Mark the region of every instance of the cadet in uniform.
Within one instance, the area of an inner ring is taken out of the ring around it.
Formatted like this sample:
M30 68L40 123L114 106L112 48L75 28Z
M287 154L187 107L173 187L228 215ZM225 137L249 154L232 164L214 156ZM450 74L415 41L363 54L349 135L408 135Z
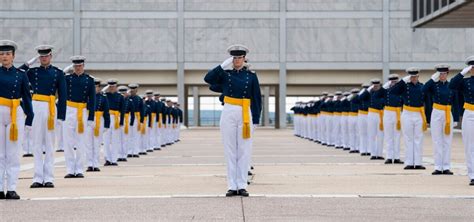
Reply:
M370 154L368 150L368 140L367 142L368 136L367 137L368 129L367 131L368 123L367 125L368 117L367 119L368 114L368 108L370 100L370 98L369 97L365 97L361 98L361 95L371 86L368 84L362 84L362 88L359 93L358 96L359 105L358 116L358 121L359 143L359 149L362 157L363 156L370 156Z
M64 130L65 154L67 173L66 178L83 178L85 153L86 149L85 145L86 141L85 130L91 130L95 125L94 121L95 113L95 87L94 80L91 76L84 72L84 65L85 57L81 56L73 56L71 59L74 65L74 74L66 75L67 103L66 118L63 129ZM84 115L88 112L88 116Z
M392 92L394 88L393 86L400 80L398 74L390 74L387 83L384 84L384 97L385 101L383 122L384 132L384 141L386 148L386 159L385 164L404 164L400 159L400 149L401 127L401 121L402 99L401 95Z
M405 71L409 74L393 86L394 88L392 92L399 95L402 95L404 107L401 117L401 124L405 147L405 160L406 170L413 169L417 169L422 170L427 169L422 164L422 159L423 131L426 131L427 127L426 115L424 106L425 96L422 90L423 84L418 81L419 74L420 69L413 67Z
M183 115L183 111L180 108L180 104L178 103L176 104L177 116L177 121L176 119L177 124L176 131L176 141L174 142L179 142L180 140L180 132L181 126L183 123L184 119Z
M156 92L154 94L154 99L156 107L156 114L157 112L156 121L156 125L155 129L156 133L155 144L155 150L161 150L161 147L165 147L164 146L162 142L163 138L163 115L164 105L160 100L160 93Z
M350 150L349 133L349 118L350 106L350 102L347 97L351 94L349 92L345 92L343 93L343 97L341 100L341 112L342 110L341 119L341 128L342 144L343 150L347 151Z
M95 124L92 131L91 129L88 134L87 157L88 166L86 172L96 172L100 171L99 167L100 155L100 151L101 145L103 141L103 135L109 130L110 126L110 118L109 107L107 98L101 91L100 85L101 81L98 79L94 79L95 89L96 93L95 102Z
M24 127L31 128L33 117L33 112L28 77L23 71L16 68L13 64L17 47L16 43L10 40L0 40L0 60L2 64L0 68L0 100L0 163L0 199L20 199L20 197L16 192L16 186L18 181L18 177L20 169L20 155L21 145L23 141L23 133ZM22 114L26 114L26 120Z
M453 90L459 90L462 94L464 98L464 111L462 121L462 133L463 143L465 148L466 160L468 172L468 176L470 180L470 185L474 187L474 120L474 70L471 69L474 65L474 56L471 56L466 59L466 63L467 67L462 70L459 74L452 78L449 84L449 88ZM472 74L469 78L467 75L469 72Z
M103 89L103 91L107 91L106 94L108 101L110 110L109 110L111 117L111 129L107 131L104 135L104 144L105 162L104 166L118 166L117 162L118 158L118 152L121 147L121 127L123 123L124 115L124 97L117 92L117 85L118 81L115 79L109 79L107 82L108 86Z
M255 125L259 123L261 108L261 97L259 81L255 72L249 70L243 66L248 49L242 45L234 45L228 48L228 51L232 57L228 58L220 65L208 72L204 79L209 85L222 84L224 99L224 107L221 115L220 126L227 162L227 171L228 191L225 196L233 196L235 195L248 196L247 187L247 175L250 164L252 144L252 134L253 130L252 123Z
M348 153L359 153L359 148L358 119L359 101L358 97L359 89L356 88L351 90L351 95L349 95L348 99L350 102L350 109L348 125L349 125L348 132L350 148L350 152Z
M132 158L137 158L139 157L138 153L140 152L141 142L140 135L141 125L143 124L144 118L144 104L141 97L137 94L139 86L138 84L133 83L128 85L131 94L130 97L135 108L134 114L135 118L135 120L131 126L130 131L130 146L129 148L127 157L129 158L134 157Z
M369 106L367 120L367 133L368 149L371 156L371 160L383 160L383 125L383 113L384 101L383 96L385 89L381 87L381 81L378 79L372 79L371 81L372 85L362 94L362 97L366 96L370 98L369 102Z
M135 117L134 113L135 109L132 99L130 97L129 89L125 86L118 87L118 92L124 97L123 113L120 125L122 125L120 140L120 144L117 161L122 162L127 162L127 155L131 146L130 140L131 130L130 128L134 125Z
M426 95L430 97L433 102L433 109L431 114L430 127L432 139L434 147L434 160L435 169L432 175L438 175L442 174L449 175L454 175L450 170L451 166L451 162L450 158L453 133L453 128L459 120L457 94L449 88L449 82L447 78L449 71L449 65L440 64L435 66L436 72L432 75L430 80L423 86L423 90Z
M156 103L154 99L154 95L153 91L150 90L146 92L146 97L145 103L150 109L150 114L148 120L148 127L146 131L147 139L148 140L147 145L146 152L153 152L155 147L156 133L155 127L157 115L157 110Z
M33 182L30 188L38 188L43 187L50 188L54 188L54 163L55 125L62 125L65 119L66 109L66 85L63 71L51 64L53 46L47 45L39 45L35 49L39 55L41 66L32 68L28 63L22 66L21 69L27 70L27 75L33 92L32 103L35 114L30 137L32 142L35 162L35 166ZM56 92L58 96L56 107ZM57 119L55 122L55 116Z

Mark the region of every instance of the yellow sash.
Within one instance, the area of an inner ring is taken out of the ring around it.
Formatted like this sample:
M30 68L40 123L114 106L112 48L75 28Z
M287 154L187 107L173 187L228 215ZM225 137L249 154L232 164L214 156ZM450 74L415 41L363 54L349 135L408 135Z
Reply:
M140 112L135 112L135 114L134 112L137 123L137 131L140 131L141 129L141 125L142 123L140 121Z
M356 112L350 112L349 115L352 116L358 116L358 113Z
M125 121L124 132L126 134L128 134L129 130L130 118L130 113L126 113L124 119L125 117L125 119L124 123Z
M405 105L404 104L403 109L406 110L413 112L419 112L421 114L423 122L423 126L422 127L423 131L426 131L427 129L427 123L426 116L424 111L424 107L423 106L421 107L413 107Z
M389 106L385 106L385 110L387 110L391 111L396 112L396 119L397 117L396 128L397 130L401 130L401 107L395 107Z
M465 102L463 108L471 111L474 111L474 104L472 104Z
M120 127L120 112L117 110L110 110L110 112L109 110L110 114L114 116L114 128L117 129Z
M358 112L359 115L368 115L368 111L360 110Z
M146 128L148 116L145 116L144 118L144 122L141 126L141 134L145 134L146 132Z
M78 133L82 134L84 131L83 113L83 111L87 106L87 104L85 103L75 102L71 101L67 101L67 106L69 106L77 109L77 113L78 129Z
M443 105L435 103L433 104L433 108L444 111L445 113L445 118L446 120L445 127L444 131L446 135L450 135L451 131L450 132L451 124L451 105Z
M55 110L56 106L55 103L56 97L53 95L48 95L34 94L32 98L33 100L38 101L48 102L49 109L49 113L47 127L48 125L48 130L54 130L54 124Z
M162 116L163 118L162 114L163 113L159 113L158 128L162 128Z
M100 132L99 133L100 127L101 119L103 115L103 111L95 111L95 121L94 136L97 137L98 137Z
M383 123L383 110L373 109L375 108L369 108L369 112L375 113L379 115L379 119L380 121L379 126L379 130L383 131L384 130Z
M154 123L156 119L156 113L152 113L151 116L152 116L150 128L153 128Z
M1 97L0 98L0 105L10 107L11 124L10 129L10 141L17 141L18 139L18 134L17 117L17 109L19 105L20 107L20 99L9 99Z
M227 103L233 105L242 106L243 129L243 139L247 139L251 137L250 118L249 111L251 100L249 99L241 99L224 96L224 103Z

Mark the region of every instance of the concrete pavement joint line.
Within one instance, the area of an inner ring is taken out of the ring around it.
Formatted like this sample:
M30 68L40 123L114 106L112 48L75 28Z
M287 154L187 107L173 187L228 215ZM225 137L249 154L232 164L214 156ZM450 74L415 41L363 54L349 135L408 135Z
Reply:
M29 164L25 164L21 165L20 170L21 171L25 171L29 170L34 169L34 163L27 163ZM65 161L65 157L59 157L54 159L54 164L60 163Z
M241 203L242 217L244 222L246 221L245 214L244 206L243 202L243 198L241 196Z
M366 199L374 198L412 198L435 199L474 199L474 195L416 195L394 194L253 194L249 197L254 198L368 198ZM38 201L49 201L72 200L92 200L115 199L151 199L174 198L226 198L224 194L213 195L191 194L184 194L180 195L161 195L139 196L92 196L70 197L49 197L29 198L25 200ZM243 208L243 199L242 201L242 208ZM244 215L244 208L242 212ZM242 199L242 197L238 197Z

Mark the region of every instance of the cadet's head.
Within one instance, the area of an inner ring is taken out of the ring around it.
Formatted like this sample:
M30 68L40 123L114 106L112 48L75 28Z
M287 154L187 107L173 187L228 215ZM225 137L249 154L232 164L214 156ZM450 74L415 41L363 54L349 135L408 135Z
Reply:
M166 100L167 105L168 107L172 107L172 103L173 104L171 100Z
M97 78L95 78L94 81L96 92L97 93L101 92L100 83L101 85L101 80Z
M341 98L342 96L342 92L341 91L337 91L333 94L335 95L334 98L337 99Z
M466 62L466 65L470 66L474 66L474 56L471 56L467 58L465 64ZM473 68L469 71L471 72L471 76L474 76L474 68Z
M85 58L84 56L76 55L78 56L73 56L70 58L73 64L74 73L76 74L80 74L84 73L84 66Z
M381 87L381 83L380 79L373 79L372 78L371 83L374 87L373 88L374 92L375 91L379 90Z
M153 90L147 90L146 89L145 94L148 100L149 99L153 99L153 93L154 95Z
M38 53L41 66L47 66L51 64L52 54L52 50L54 47L50 45L40 45L35 48L35 49L37 52Z
M118 80L114 79L110 79L107 81L108 87L109 92L113 93L117 92L117 88Z
M129 89L130 89L130 93L132 96L136 96L137 94L139 85L134 83L132 83L128 85Z
M155 94L154 92L154 98L156 101L160 101L160 93L156 92Z
M436 71L440 73L439 80L443 82L447 81L448 73L449 75L449 70L450 66L446 64L439 64L435 66Z
M119 93L125 97L128 97L129 96L128 89L129 91L128 87L124 86L119 86L117 89Z
M233 56L233 67L238 70L242 68L243 68L246 58L245 58L247 53L249 52L248 48L246 46L238 44L237 44L229 47L227 50L230 55Z
M406 70L407 74L411 75L410 76L410 82L414 84L418 83L420 69L415 67L411 67Z
M388 78L388 79L391 83L389 84L392 85L398 82L399 80L399 75L397 74L390 74Z
M13 61L15 57L15 52L17 48L17 44L14 42L10 40L0 40L0 59L3 67L7 67L8 68L12 66L13 65Z

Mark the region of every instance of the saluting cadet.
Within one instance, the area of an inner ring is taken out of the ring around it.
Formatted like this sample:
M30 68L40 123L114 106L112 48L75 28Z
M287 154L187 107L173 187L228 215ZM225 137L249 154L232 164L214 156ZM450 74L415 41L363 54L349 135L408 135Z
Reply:
M459 90L462 94L464 98L464 111L462 121L462 133L463 143L465 148L466 160L468 172L468 176L470 180L470 184L468 185L474 186L474 120L474 71L472 68L474 65L474 56L471 56L466 59L466 63L467 67L462 70L459 74L452 78L449 84L449 88L453 90ZM470 71L471 75L467 76Z
M33 92L32 103L35 113L35 117L33 121L30 138L32 143L35 161L35 166L33 182L30 188L39 188L43 187L50 188L54 188L54 163L55 125L62 125L65 119L66 109L66 85L63 71L51 64L53 46L47 45L39 45L35 49L39 55L40 67L29 67L28 62L20 67L26 71ZM58 96L58 103L56 107L56 92Z
M23 139L23 133L24 127L31 129L33 118L33 112L28 78L24 71L17 69L13 64L17 48L17 44L10 40L0 40L0 61L2 65L0 68L0 99L0 160L0 199L20 199L20 197L16 192L16 186L18 181L18 177L20 169L20 152ZM23 113L27 115L25 120Z
M363 156L369 156L371 155L368 150L368 135L367 137L368 129L367 131L368 123L367 125L368 117L368 108L370 100L370 98L368 97L361 98L361 96L370 86L369 84L365 83L366 84L362 84L362 88L359 93L358 96L359 105L358 116L358 121L359 143L359 149L362 157Z
M324 107L325 105L328 94L327 92L323 92L322 95L321 99L320 97L320 102L318 106L318 143L325 145L322 143L325 143L325 130L326 112Z
M333 94L329 94L328 98L326 101L325 110L326 108L326 124L325 122L326 128L325 132L326 140L326 145L329 147L335 147L333 139L332 132L334 125L333 125L334 105L334 96Z
M313 104L312 109L313 120L312 123L312 129L313 133L312 137L314 142L317 143L319 143L319 133L318 129L319 125L319 105L320 107L321 100L318 96L317 99Z
M176 135L176 141L174 142L179 142L180 140L180 133L181 125L183 124L184 120L183 112L180 108L180 104L178 102L176 105L177 116L177 120Z
M110 126L110 117L108 101L106 96L101 91L101 80L96 78L94 80L96 96L95 99L95 124L92 131L91 129L88 134L87 156L87 161L88 166L86 172L96 172L100 171L99 167L100 157L100 151L101 145L103 141L103 135L109 130Z
M134 114L135 120L131 126L130 131L130 144L127 157L129 158L133 157L134 158L139 158L138 154L140 151L141 143L140 138L141 138L140 134L141 126L144 120L144 104L141 97L137 94L139 86L138 84L133 83L128 85L130 89L130 98L135 108Z
M173 115L174 115L173 112L172 101L168 99L166 100L167 110L167 119L166 136L166 145L172 145L174 142L172 140L173 120L174 122Z
M141 124L140 134L141 136L140 141L141 139L141 148L139 154L140 155L147 155L147 151L149 147L148 128L150 124L151 115L152 111L151 107L146 103L147 98L149 95L153 95L153 91L148 89L145 93L146 96L143 97L144 109L144 119L143 124Z
M110 79L107 81L108 85L103 90L106 94L108 101L110 110L109 110L111 117L111 125L110 129L104 135L104 144L105 162L104 166L118 166L117 162L118 158L118 152L121 147L121 126L123 125L124 113L124 97L117 92L117 87L118 81L115 79Z
M86 134L86 130L91 130L95 125L94 121L95 113L95 87L94 80L91 76L84 72L84 65L85 57L81 56L73 56L71 59L74 65L74 74L66 75L67 103L66 118L64 126L64 132L65 154L67 173L66 178L83 178L85 153L86 149L85 145L87 137ZM87 126L84 124L87 120ZM88 116L84 115L88 112Z
M64 129L64 124L60 124L62 125L57 125L55 128L56 140L57 148L56 152L64 152L64 132L63 127ZM73 64L70 64L70 65L64 68L63 71L64 75L73 73Z
M131 127L133 126L135 119L135 114L134 116L135 108L132 99L130 98L129 89L125 86L118 87L118 91L124 98L123 112L123 117L121 120L121 125L123 126L121 130L121 137L120 148L118 153L118 157L117 161L122 162L127 162L127 155L129 150L131 146L130 139L131 131Z
M162 142L163 138L163 128L164 130L163 123L163 115L164 105L160 100L160 93L156 92L154 94L154 99L156 107L156 114L157 112L156 121L156 125L155 129L156 133L155 144L155 150L161 150L161 147L165 147L164 146Z
M261 110L261 98L260 87L256 73L247 69L244 65L245 57L248 52L248 48L242 45L234 45L228 48L228 51L232 57L225 60L221 65L216 67L208 72L204 79L209 85L222 84L224 99L224 107L221 115L220 126L227 162L227 171L228 191L225 196L233 196L238 195L245 196L249 196L247 189L247 175L250 164L252 144L252 134L253 130L252 123L256 126L259 122Z
M379 79L372 79L371 82L372 84L361 96L363 100L365 95L370 98L369 103L369 112L367 118L367 142L369 152L371 155L371 160L383 160L383 115L384 99L383 97L385 89L381 87L381 83Z
M166 98L161 98L162 110L162 124L161 137L160 135L161 141L161 147L165 147L167 144L167 127L168 109L166 105Z
M342 107L341 106L342 93L341 91L337 91L335 92L335 96L333 99L334 109L333 107L334 113L332 123L333 127L332 128L331 137L334 145L336 149L342 149L341 126Z
M413 67L405 71L409 74L393 86L394 88L392 92L399 95L402 95L403 101L403 109L401 117L401 124L405 147L405 160L406 170L413 169L417 169L422 170L427 169L422 164L422 157L423 131L426 131L427 127L426 115L424 106L425 96L422 89L424 85L418 81L419 74L420 69Z
M384 91L384 95L385 101L383 122L384 134L384 141L386 148L386 159L385 164L404 164L400 159L400 148L401 126L402 95L397 94L392 92L394 88L393 86L400 80L398 74L390 74L387 82L383 85Z
M152 90L150 90L146 92L146 97L145 103L150 109L150 114L148 118L147 128L146 132L148 143L146 151L149 152L153 152L155 147L156 132L155 127L157 115L157 110L156 103L154 99L154 94Z
M349 95L348 99L350 102L350 109L348 125L349 125L348 132L350 144L350 152L348 153L359 153L359 135L358 130L359 132L358 123L358 114L359 106L360 102L358 97L359 89L356 88L351 90L351 95Z
M449 82L447 78L449 71L449 65L440 64L435 66L436 72L432 75L430 80L422 87L425 94L430 97L433 102L433 109L431 114L430 127L432 139L434 147L434 161L435 169L432 175L438 175L442 174L449 175L454 175L450 170L451 166L451 162L450 158L453 133L453 128L459 120L458 105L457 97L456 93L449 88Z

